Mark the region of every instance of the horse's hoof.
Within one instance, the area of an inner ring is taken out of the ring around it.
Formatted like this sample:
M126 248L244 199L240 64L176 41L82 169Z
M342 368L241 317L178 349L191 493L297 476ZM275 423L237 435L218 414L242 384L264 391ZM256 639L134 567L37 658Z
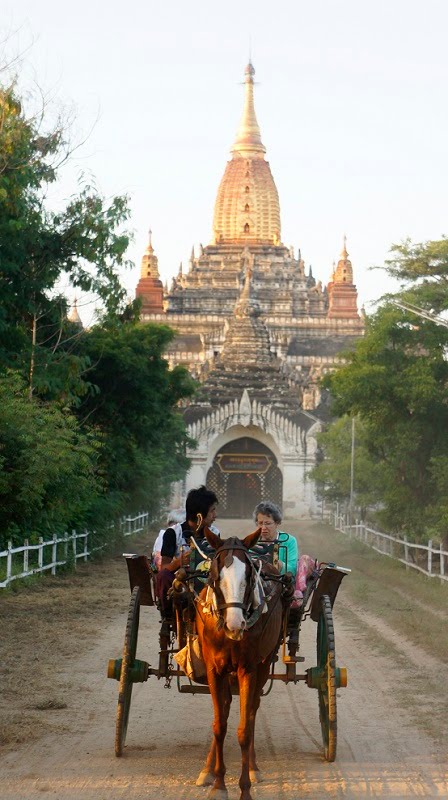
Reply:
M215 779L213 774L206 770L202 770L199 775L196 782L196 786L209 786L213 784Z
M227 789L218 789L212 788L209 793L208 796L208 800L228 800L228 793Z
M262 773L258 770L250 770L249 772L249 776L251 783L259 783L263 781Z

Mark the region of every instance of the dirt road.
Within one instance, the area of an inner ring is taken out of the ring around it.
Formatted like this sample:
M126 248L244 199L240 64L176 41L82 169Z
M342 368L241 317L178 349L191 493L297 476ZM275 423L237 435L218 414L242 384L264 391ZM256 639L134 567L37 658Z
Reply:
M338 755L334 765L323 760L316 692L301 684L296 686L277 684L262 702L257 723L257 755L264 779L253 791L257 800L312 798L368 798L448 797L446 750L429 723L432 709L442 702L440 694L417 693L423 679L439 675L442 693L447 666L404 641L380 619L364 617L345 591L343 583L335 608L337 663L348 667L349 687L338 692ZM126 619L123 604L118 610L112 600L106 619L98 619L76 657L58 660L55 647L54 670L56 685L64 688L65 709L51 703L39 713L51 715L51 730L32 741L6 747L0 764L0 797L4 800L35 800L46 796L60 800L159 800L198 800L206 798L209 790L195 787L195 779L203 763L210 737L211 709L210 697L178 695L175 684L168 690L154 678L134 688L125 756L118 760L113 754L114 720L118 685L104 676L109 657L119 657ZM238 780L240 757L236 736L238 701L235 697L230 717L226 748L227 780L230 800L239 798ZM143 608L137 656L156 664L158 620L155 610ZM304 668L315 664L315 624L308 620L303 627L301 651L307 658ZM288 529L305 537L306 522L288 523ZM225 536L237 532L237 523L225 521L221 526ZM24 684L23 708L29 707L30 699ZM394 655L397 649L402 653L398 664ZM309 523L306 532L311 537L313 523Z

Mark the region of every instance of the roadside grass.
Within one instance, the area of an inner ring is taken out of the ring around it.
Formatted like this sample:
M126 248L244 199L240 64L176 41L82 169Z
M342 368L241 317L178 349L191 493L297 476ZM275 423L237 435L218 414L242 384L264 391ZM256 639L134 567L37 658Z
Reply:
M58 575L33 576L25 581L14 582L9 589L0 591L1 638L0 643L0 745L11 745L36 739L49 730L65 729L67 716L64 710L71 687L64 682L67 664L94 643L100 624L114 618L117 612L125 615L129 601L129 585L126 566L121 551L148 552L148 546L154 537L149 532L126 541L117 554L78 565L75 571Z
M339 565L351 568L352 573L344 579L340 590L360 611L364 610L383 620L399 634L444 663L448 663L448 638L447 631L448 609L448 584L440 582L437 578L429 578L386 556L382 556L361 542L337 531L328 525L316 522L300 529L300 523L291 524L291 532L296 533L301 553L308 553L323 561L334 561Z
M405 709L415 727L432 738L439 750L446 750L446 742L448 735L448 718L444 693L441 688L439 671L416 667L402 650L398 638L396 643L384 639L378 631L366 625L361 627L359 616L345 606L337 610L337 616L353 634L353 641L358 641L360 650L366 650L371 654L372 662L382 669L380 658L393 659L395 670L384 675L385 683L393 693L394 701L399 708ZM396 674L402 676L400 681L395 679ZM439 702L434 702L434 698L439 698ZM384 711L387 713L387 704ZM365 701L368 702L368 694Z

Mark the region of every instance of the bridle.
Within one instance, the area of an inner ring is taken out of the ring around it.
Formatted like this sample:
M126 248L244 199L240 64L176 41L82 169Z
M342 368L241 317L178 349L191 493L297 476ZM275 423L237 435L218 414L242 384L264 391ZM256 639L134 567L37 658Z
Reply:
M264 603L264 596L260 598L260 603L257 608L253 609L255 587L257 582L262 583L258 580L260 574L257 570L248 550L238 539L233 537L224 541L217 551L211 563L208 584L215 593L218 619L218 629L222 629L225 624L223 612L229 608L238 608L242 610L246 630L253 626L261 615ZM228 551L224 561L224 566L230 567L233 562L235 552L242 552L244 557L243 561L246 565L246 587L243 602L225 602L220 586L220 576L219 561L224 551Z

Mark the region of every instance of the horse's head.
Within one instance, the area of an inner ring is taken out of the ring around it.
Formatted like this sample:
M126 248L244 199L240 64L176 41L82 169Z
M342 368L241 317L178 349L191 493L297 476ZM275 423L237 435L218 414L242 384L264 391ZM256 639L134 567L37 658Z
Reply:
M249 551L257 542L261 533L261 528L241 540L235 537L226 540L222 540L207 528L204 532L210 545L215 549L216 553L211 565L209 583L215 594L217 611L225 633L231 639L240 640L247 626L247 621L250 610L254 608L254 594L256 590L257 573L250 556Z

